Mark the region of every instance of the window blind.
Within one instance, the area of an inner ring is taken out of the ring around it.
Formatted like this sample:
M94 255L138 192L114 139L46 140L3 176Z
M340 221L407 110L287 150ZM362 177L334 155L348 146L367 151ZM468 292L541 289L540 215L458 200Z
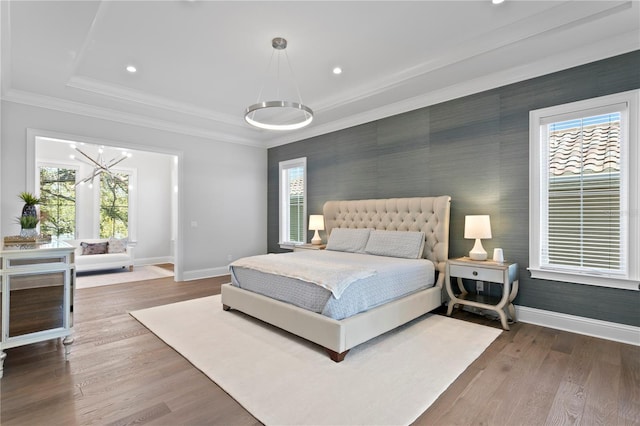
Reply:
M546 226L542 249L542 264L567 269L587 269L594 273L621 274L625 272L622 239L625 232L621 214L620 141L621 114L617 112L548 123L546 130L548 151L547 178L547 208Z
M305 242L305 220L304 179L304 167L293 167L288 169L287 168L288 188L289 228L289 241L294 242Z

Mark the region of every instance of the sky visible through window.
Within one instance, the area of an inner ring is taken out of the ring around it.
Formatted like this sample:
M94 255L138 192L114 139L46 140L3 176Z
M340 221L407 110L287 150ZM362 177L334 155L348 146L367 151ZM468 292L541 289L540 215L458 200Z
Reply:
M615 122L620 121L621 117L620 113L614 113L610 114L606 114L559 122L550 124L549 129L551 132L569 129L591 126L608 123L610 124Z

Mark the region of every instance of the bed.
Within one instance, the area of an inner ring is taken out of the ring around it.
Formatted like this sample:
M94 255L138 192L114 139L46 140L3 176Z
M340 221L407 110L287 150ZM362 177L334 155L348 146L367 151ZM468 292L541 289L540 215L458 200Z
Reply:
M424 260L414 260L414 263L426 263L432 268L431 282L409 290L407 294L383 304L374 301L373 305L358 313L338 314L333 318L325 312L279 300L256 291L238 287L239 282L222 285L221 296L224 310L235 309L306 339L324 347L333 361L341 362L351 348L410 321L442 305L446 261L448 256L450 201L450 196L337 201L329 201L324 204L323 210L326 231L331 244L335 239L331 236L333 229L339 229L334 236L360 230L386 236L403 232L410 234L423 233L424 237L418 256ZM333 255L330 250L305 250L295 253L255 256L256 260L267 259L284 259L288 256L306 257L310 266L318 258L318 265L324 265ZM257 279L264 286L280 286L282 281L296 278L263 272ZM386 256L358 253L350 253L351 258L348 263L359 256L374 258L381 265L373 267L376 278L384 272L382 264ZM368 268L363 266L361 273L366 276L354 278L349 275L342 278L353 281L345 288L337 288L346 298L351 288L366 278ZM238 267L231 270L234 281L246 280L251 273L243 275L236 272L244 268ZM335 290L328 287L322 290L330 290L335 297ZM409 281L410 275L399 278ZM340 266L328 269L340 271ZM298 276L298 284L304 281L304 274L301 280ZM304 273L313 274L312 268ZM379 231L395 231L380 234Z

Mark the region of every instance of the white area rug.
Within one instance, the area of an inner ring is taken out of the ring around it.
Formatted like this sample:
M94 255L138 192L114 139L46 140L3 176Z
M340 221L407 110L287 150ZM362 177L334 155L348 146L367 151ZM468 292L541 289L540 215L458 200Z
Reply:
M260 421L268 425L394 425L411 423L435 401L438 397L490 344L500 334L501 330L436 315L426 315L402 327L352 349L343 362L335 364L319 346L235 311L224 312L219 295L131 312L132 315L220 386Z
M128 282L148 280L167 277L174 275L172 271L155 266L136 266L132 272L125 268L103 271L77 273L76 280L76 288L80 289L85 288L123 283Z

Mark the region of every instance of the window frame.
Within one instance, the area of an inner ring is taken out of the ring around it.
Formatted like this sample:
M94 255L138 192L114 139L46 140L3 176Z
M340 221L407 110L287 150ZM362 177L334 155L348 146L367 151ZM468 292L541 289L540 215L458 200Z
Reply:
M279 244L281 248L289 249L297 245L306 243L307 229L307 161L306 156L294 159L279 162ZM297 167L303 167L303 222L302 226L304 231L304 241L300 242L293 241L289 241L290 229L290 210L287 201L289 198L289 187L286 173L288 170Z
M112 170L112 174L116 175L125 176L127 181L126 190L126 211L127 215L126 224L126 231L127 235L103 235L102 222L103 219L102 214L105 207L102 203L103 190L103 186L108 178L108 174L102 173L100 176L98 188L98 199L99 203L98 210L98 234L99 238L129 238L129 234L131 219L130 209L131 197L131 174L127 172L121 172L116 170Z
M529 269L532 278L632 290L640 290L640 265L634 260L640 258L640 209L640 173L638 169L640 162L640 149L638 145L638 136L640 132L639 106L640 102L640 89L530 111L530 136L529 229ZM542 138L543 128L552 116L567 116L574 115L578 117L590 115L595 111L619 104L626 104L627 108L622 117L620 170L621 180L621 214L623 218L621 242L627 269L623 275L598 274L594 272L558 270L542 264L543 222L546 216L547 199L543 161L547 163L544 170L548 170L547 144Z
M128 235L127 237L129 241L136 241L137 236L136 221L134 220L136 212L137 200L135 188L137 188L137 168L118 167L114 167L109 169L115 173L124 174L128 175L129 179L128 205ZM91 194L93 200L92 233L95 238L100 238L100 220L101 214L100 191L102 175L98 179L98 183L93 186Z
M50 161L38 161L35 168L37 174L37 178L35 182L36 189L35 192L39 197L41 194L41 168L47 168L69 169L75 171L76 181L77 181L80 170L80 167L75 163L70 162ZM76 189L76 198L74 212L74 227L72 240L73 238L74 240L78 233L78 207L77 209L78 200L77 202L78 193Z

